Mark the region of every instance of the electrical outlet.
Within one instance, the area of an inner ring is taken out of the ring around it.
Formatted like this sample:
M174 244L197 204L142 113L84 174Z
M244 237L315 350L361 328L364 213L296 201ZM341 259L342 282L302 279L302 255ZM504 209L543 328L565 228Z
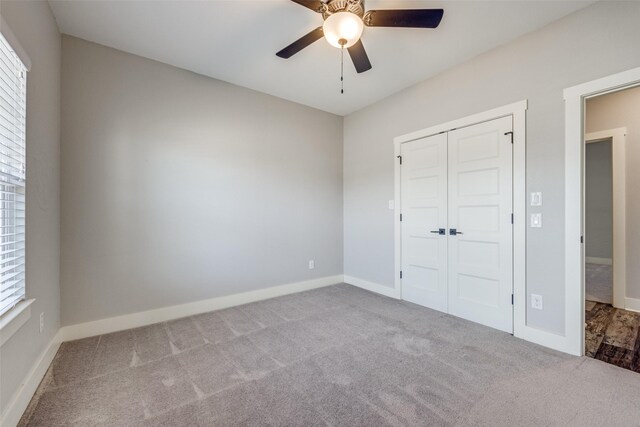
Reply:
M42 333L44 329L45 321L44 313L43 311L40 315L39 324L39 332Z
M543 297L540 295L535 294L531 294L531 307L535 309L542 310L543 310Z
M388 209L390 210L394 210L395 208L395 201L393 200L389 200L388 203Z
M308 263L308 268L311 270L315 268L315 262L314 260L310 260Z

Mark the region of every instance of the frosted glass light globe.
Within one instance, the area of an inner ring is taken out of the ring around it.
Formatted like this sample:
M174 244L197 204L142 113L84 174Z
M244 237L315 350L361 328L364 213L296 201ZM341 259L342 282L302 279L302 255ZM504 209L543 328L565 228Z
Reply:
M362 19L358 16L350 12L339 12L329 16L324 22L323 29L325 39L334 47L341 48L340 40L342 39L347 40L343 47L348 48L354 45L360 38L362 34L364 26Z

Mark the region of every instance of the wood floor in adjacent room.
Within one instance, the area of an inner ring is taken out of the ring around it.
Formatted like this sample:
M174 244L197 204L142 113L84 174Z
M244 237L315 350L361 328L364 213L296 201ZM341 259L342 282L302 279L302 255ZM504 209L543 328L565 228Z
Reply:
M523 341L505 333L406 302L394 300L342 284L201 315L63 344L20 425L37 426L428 426L637 425L640 418L640 375L587 357L574 357Z
M585 317L586 322L585 335L585 355L627 369L640 373L640 313L615 308L609 304L587 301Z

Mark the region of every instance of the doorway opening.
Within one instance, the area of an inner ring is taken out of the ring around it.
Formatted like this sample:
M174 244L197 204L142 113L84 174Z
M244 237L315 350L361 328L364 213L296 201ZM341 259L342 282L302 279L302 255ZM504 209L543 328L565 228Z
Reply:
M618 93L632 93L629 90L640 86L640 67L639 67L564 89L565 110L565 296L564 310L565 324L565 335L557 340L557 349L579 356L585 355L586 334L585 271L586 260L585 252L585 166L586 134L596 132L594 128L586 129L586 104L592 99ZM613 226L613 278L614 284L620 277L618 269L625 275L624 306L627 311L640 310L640 298L633 298L632 282L629 273L640 268L635 266L629 250L635 239L626 237L634 235L633 227L630 220L625 233L618 235L615 220ZM628 220L632 218L630 205L636 201L627 196L624 201L627 205L623 210ZM631 160L632 154L624 156L622 164L626 166L627 172L634 166ZM625 146L635 151L640 148L640 143L634 143L628 137ZM639 116L638 110L621 113L617 119L631 115ZM622 244L627 253L625 257L618 256L620 249L615 247ZM623 348L621 359L629 360L628 349ZM612 160L616 165L615 142L613 139ZM629 179L622 179L628 186L630 196L633 188ZM608 124L603 129L611 129L625 126ZM603 339L602 344L619 343L619 341ZM633 331L638 332L638 328L632 326L627 337L633 336ZM613 178L621 167L613 168ZM616 294L614 285L613 300L616 305ZM640 159L634 169L640 170ZM620 265L629 260L623 270ZM628 128L627 136L631 136L632 132ZM611 348L611 353L616 353L616 349Z
M635 296L640 294L640 272L626 259L635 260L640 254L640 247L636 248L634 239L627 239L628 235L638 235L636 229L640 230L640 207L626 190L628 184L632 189L640 179L640 140L637 136L640 132L640 86L588 98L585 102L584 191L583 213L584 221L585 343L585 355L625 368L640 371L640 315Z

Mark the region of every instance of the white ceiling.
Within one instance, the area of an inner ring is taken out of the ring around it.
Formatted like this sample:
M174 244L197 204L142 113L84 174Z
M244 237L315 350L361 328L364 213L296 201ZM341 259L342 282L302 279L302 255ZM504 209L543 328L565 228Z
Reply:
M413 0L366 0L366 9L401 8L445 8L442 24L435 30L416 29L366 28L362 38L373 66L373 70L357 75L349 58L345 55L345 94L341 95L339 89L340 51L332 47L324 40L320 40L288 60L277 58L274 53L323 23L320 15L288 0L172 1L51 1L51 5L61 32L239 85L341 115L346 115L490 49L543 26L593 2L591 1L435 1Z

